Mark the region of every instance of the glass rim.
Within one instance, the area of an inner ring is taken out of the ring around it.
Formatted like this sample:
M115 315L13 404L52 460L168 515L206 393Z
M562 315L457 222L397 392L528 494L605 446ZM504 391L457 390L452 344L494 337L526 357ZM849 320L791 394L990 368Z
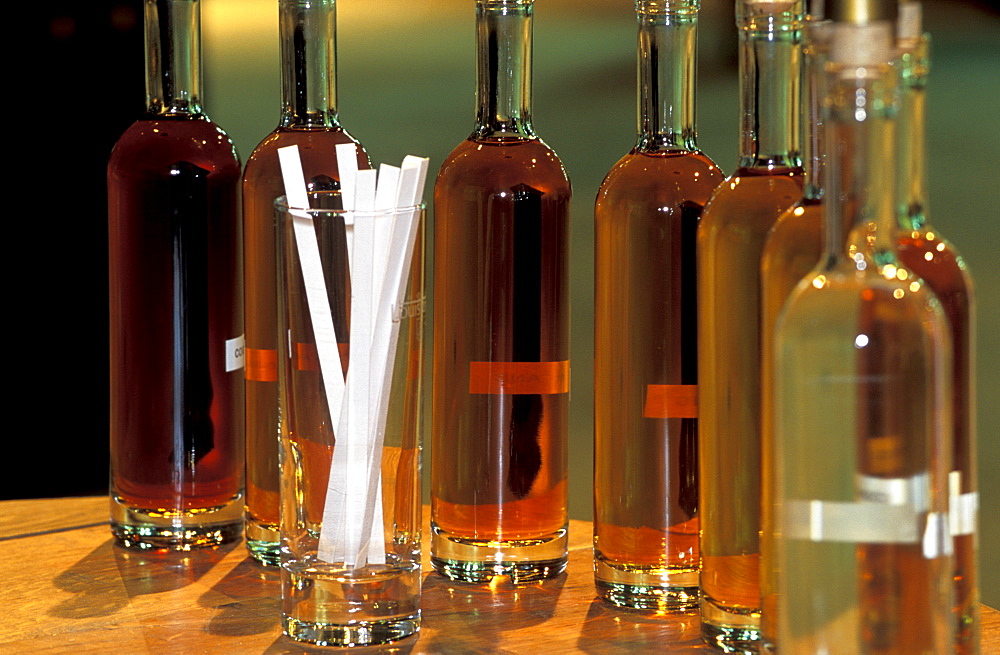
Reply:
M283 214L293 210L315 214L343 214L366 215L379 215L418 211L426 211L427 205L425 201L417 204L377 209L357 209L349 210L341 208L295 207L288 204L286 195L282 194L274 200L273 205L275 209ZM309 199L337 197L341 195L341 190L309 191Z

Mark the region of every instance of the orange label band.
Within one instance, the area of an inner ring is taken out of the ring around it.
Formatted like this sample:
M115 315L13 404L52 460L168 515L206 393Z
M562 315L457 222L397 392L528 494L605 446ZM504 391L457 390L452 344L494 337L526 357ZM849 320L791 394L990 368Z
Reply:
M271 382L277 381L277 351L268 349L259 349L245 348L245 379L254 381Z
M318 352L315 343L293 343L294 365L295 369L301 371L320 371ZM349 357L349 343L337 343L338 349L344 370L346 371Z
M644 407L643 416L647 418L698 418L698 385L647 385L646 401Z
M470 362L469 392L473 394L552 394L569 393L569 360L550 362Z

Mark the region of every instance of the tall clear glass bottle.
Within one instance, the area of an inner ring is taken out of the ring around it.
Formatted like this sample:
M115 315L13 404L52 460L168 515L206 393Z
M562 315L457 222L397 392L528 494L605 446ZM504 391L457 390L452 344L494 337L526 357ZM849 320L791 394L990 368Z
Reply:
M948 474L951 458L950 331L936 296L898 257L895 200L895 120L898 86L889 62L893 53L894 3L850 2L832 6L831 18L836 21L830 52L826 123L827 167L827 247L820 265L800 283L779 318L775 340L775 423L777 544L780 600L778 649L782 653L906 654L953 652L951 536L948 529Z
M242 530L243 448L243 344L241 234L239 218L239 161L230 138L201 109L200 6L198 0L145 0L147 111L116 143L108 165L111 419L111 528L118 543L128 547L181 549L214 545L238 538Z
M824 20L821 12L823 2L813 2L803 26L803 110L801 114L801 131L803 135L804 193L801 199L782 213L768 233L761 258L760 278L761 308L761 546L761 640L764 648L771 649L777 634L777 598L776 579L770 572L774 565L773 550L774 523L770 510L773 493L773 422L771 414L773 391L772 365L774 328L779 312L799 281L813 270L822 255L824 224L823 195L824 156L821 104L824 98L822 84L825 79L824 67L830 31L830 21Z
M595 509L594 532L595 581L599 596L614 604L633 608L680 609L698 604L697 399L695 237L702 208L724 175L696 145L694 93L698 0L637 0L638 38L638 142L611 170L598 191L595 213Z
M963 259L951 244L930 224L927 209L925 126L926 89L929 66L927 34L921 34L919 2L905 2L900 7L900 66L902 90L902 106L899 116L899 190L896 208L900 223L899 257L903 264L922 278L939 299L951 329L954 355L950 387L953 403L953 467L949 477L951 531L954 542L955 586L956 654L979 653L978 542L978 499L975 410L975 306L973 282Z
M760 426L760 259L767 233L781 213L802 197L802 171L799 155L800 65L803 3L739 0L735 6L740 39L740 74L741 136L739 169L715 190L703 213L697 236L699 428L699 487L702 567L701 578L702 638L724 649L755 648L759 636Z
M432 562L436 570L453 579L480 583L502 574L520 582L554 576L564 570L567 554L567 438L569 367L568 242L570 183L559 157L533 133L530 114L532 21L533 0L477 0L477 111L475 131L443 163L435 185L434 339L432 445Z
M340 126L337 113L336 62L336 0L279 0L282 105L280 123L256 148L247 161L243 177L244 266L246 315L246 546L253 557L266 564L278 565L279 515L277 338L274 201L285 193L277 154L278 148L297 145L309 191L337 190L339 186L336 144L357 143L358 165L367 169L369 160L360 144Z

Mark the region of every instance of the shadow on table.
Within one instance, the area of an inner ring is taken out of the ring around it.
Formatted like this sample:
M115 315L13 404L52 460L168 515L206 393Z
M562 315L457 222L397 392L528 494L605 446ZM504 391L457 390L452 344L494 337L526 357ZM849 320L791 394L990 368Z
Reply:
M75 595L54 607L50 612L52 616L75 619L112 615L126 606L130 598L141 595L152 594L178 589L193 583L224 558L236 544L228 545L209 550L199 550L196 556L189 552L161 551L134 551L117 547L110 538L53 579L54 586Z
M554 579L535 583L515 585L505 578L499 578L489 585L477 585L454 582L432 572L424 577L422 592L423 626L433 633L426 635L429 641L423 645L433 651L440 649L455 653L503 653L503 632L518 631L545 623L554 616L558 600L566 580L565 573Z
M199 599L200 606L215 608L215 613L206 630L213 635L236 637L267 633L280 628L281 618L281 588L278 567L266 567L248 557L241 562Z
M585 653L620 653L629 647L642 652L663 652L672 654L703 653L704 649L700 634L700 619L698 610L665 614L614 607L596 598L590 606L576 646Z

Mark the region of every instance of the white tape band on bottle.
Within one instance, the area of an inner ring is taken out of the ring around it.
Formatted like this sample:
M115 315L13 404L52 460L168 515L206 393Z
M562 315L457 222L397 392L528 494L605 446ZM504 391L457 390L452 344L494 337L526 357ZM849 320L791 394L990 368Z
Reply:
M859 497L863 500L878 503L892 505L911 505L918 511L924 511L929 509L929 475L925 472L910 477L900 478L889 478L861 475L856 476L855 482Z
M879 543L913 544L920 543L923 537L922 514L911 505L896 505L866 501L856 502L845 502L810 500L793 500L785 503L784 533L788 539L822 542Z
M979 503L979 496L977 491L961 493L962 483L962 475L960 471L951 471L949 475L949 528L952 536L960 536L976 534L977 528L977 519Z
M953 541L948 525L948 516L933 512L928 514L922 542L923 554L926 559L933 559L937 557L953 554Z

